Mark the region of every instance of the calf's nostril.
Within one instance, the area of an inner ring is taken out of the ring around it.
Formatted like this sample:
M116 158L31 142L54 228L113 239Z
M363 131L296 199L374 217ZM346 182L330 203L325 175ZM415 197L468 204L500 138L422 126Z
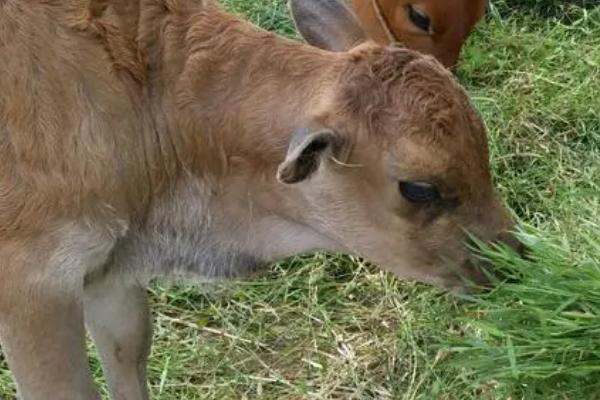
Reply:
M520 257L524 259L528 259L530 255L530 248L520 240L514 234L510 234L509 236L501 240L501 243L505 244L512 248Z
M517 249L516 249L518 254L522 257L525 257L527 254L527 249L526 245L521 242L519 242Z
M496 276L493 266L484 260L476 259L470 259L465 261L462 270L460 274L460 278L464 285L463 289L465 293L472 294L486 292L492 289L495 285L503 277L499 276Z
M521 242L519 242L519 246L517 250L517 252L522 259L531 261L532 259L532 250L530 247L525 244Z
M518 238L518 237L511 233L504 233L499 236L497 242L501 245L505 245L513 249L516 253L522 257L525 257L527 253L527 246L522 243Z
M466 247L472 250L475 250L479 248L479 244L475 238L476 237L468 236L465 241Z

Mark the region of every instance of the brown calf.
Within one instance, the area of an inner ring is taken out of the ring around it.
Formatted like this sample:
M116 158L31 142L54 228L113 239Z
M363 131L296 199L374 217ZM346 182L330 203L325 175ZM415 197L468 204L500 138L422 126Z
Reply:
M389 44L398 42L411 49L433 55L447 67L451 67L455 65L460 54L461 48L476 24L483 17L488 0L350 0L351 7L357 19L369 38L381 44ZM322 14L318 16L323 24L328 24L328 11L335 8L344 7L345 0L300 0L295 3L312 3L312 7L321 8Z
M417 279L456 288L462 287L462 277L478 277L465 243L465 229L486 240L496 240L511 224L491 185L485 129L464 93L440 63L414 52L365 43L346 52L328 52L277 37L226 13L210 0L97 1L81 0L47 1L3 0L0 9L0 340L23 400L98 399L87 365L84 322L96 343L113 399L147 400L145 369L152 334L144 287L152 277L224 278L246 274L275 259L317 248L358 254L405 278ZM342 46L334 34L360 32L343 14L320 39L332 49ZM299 27L312 22L299 18Z

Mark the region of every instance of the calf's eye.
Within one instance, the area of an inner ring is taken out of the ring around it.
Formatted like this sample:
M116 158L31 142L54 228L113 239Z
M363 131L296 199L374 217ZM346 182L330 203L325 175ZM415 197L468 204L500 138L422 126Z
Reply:
M441 197L438 189L434 185L424 182L411 182L399 181L399 188L400 192L405 199L412 203L419 204L427 204L439 200Z
M408 5L408 16L412 23L417 27L423 31L429 33L431 32L431 22L429 17L421 10L412 5Z

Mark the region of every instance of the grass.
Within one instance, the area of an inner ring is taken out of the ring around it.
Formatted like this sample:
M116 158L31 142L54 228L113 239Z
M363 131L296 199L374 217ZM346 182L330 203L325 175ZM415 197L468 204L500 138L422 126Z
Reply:
M492 384L494 398L508 398L517 394L519 398L596 399L600 394L600 292L600 263L598 259L575 260L560 246L525 235L532 248L533 256L531 260L523 260L507 251L498 249L485 253L508 280L490 293L467 299L472 303L457 320L467 326L466 337L448 336L441 349L453 355L449 364L454 367L462 378L470 381L469 386L483 388Z
M155 339L150 368L150 381L153 398L186 400L213 399L552 399L600 399L600 95L600 7L593 1L574 2L507 0L495 2L489 17L468 42L458 74L489 126L495 178L499 189L525 227L523 237L531 246L532 256L526 261L503 249L487 249L482 253L510 278L488 293L456 300L424 285L401 282L350 257L321 254L295 258L274 266L259 279L206 287L153 287L151 296L155 321ZM293 35L284 0L224 0L224 4L266 28ZM0 365L0 396L10 398L14 390L5 364ZM96 358L91 362L100 383L102 379Z

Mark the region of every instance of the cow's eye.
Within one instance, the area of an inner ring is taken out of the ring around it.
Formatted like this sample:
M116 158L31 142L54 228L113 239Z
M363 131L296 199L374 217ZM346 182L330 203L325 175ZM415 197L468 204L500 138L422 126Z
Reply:
M429 17L421 10L413 5L408 5L408 16L412 23L417 27L423 31L429 33L431 32L431 22Z
M399 182L399 191L405 199L412 203L419 204L425 204L440 200L440 193L436 186L425 182L408 182L403 181Z

